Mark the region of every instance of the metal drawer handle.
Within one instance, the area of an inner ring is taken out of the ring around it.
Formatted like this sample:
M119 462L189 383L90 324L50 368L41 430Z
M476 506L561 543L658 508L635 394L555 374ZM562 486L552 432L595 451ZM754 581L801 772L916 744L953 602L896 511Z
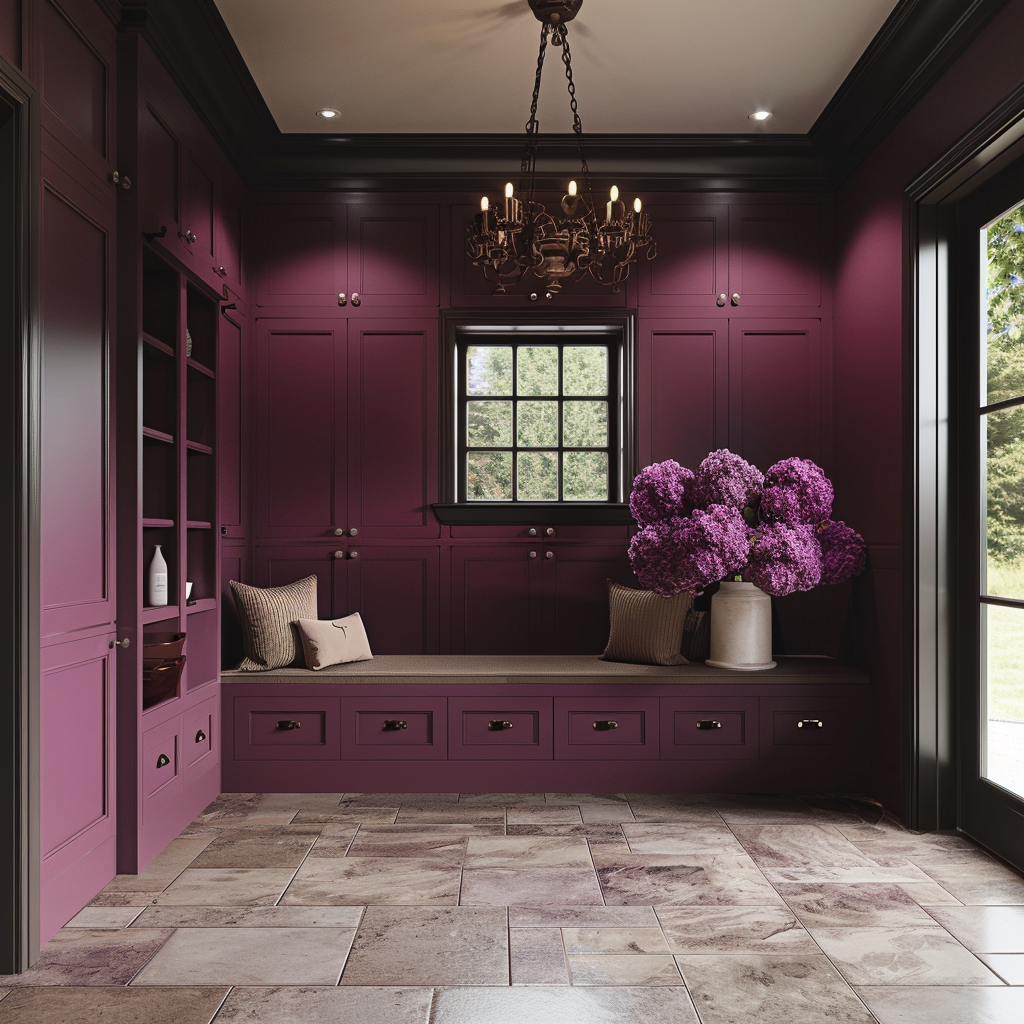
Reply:
M293 720L279 720L276 729L282 731L292 731L301 728L301 722Z
M618 722L613 720L599 720L593 722L593 729L600 731L609 731L618 728Z
M493 731L500 731L512 729L514 724L510 721L504 720L490 720L488 723L488 730Z
M823 728L824 724L822 720L816 719L805 719L797 722L797 728Z
M169 757L165 754L161 754L158 758L156 764L157 769L163 768L171 763Z
M397 731L407 729L407 722L403 720L384 720L383 725L383 731Z
M697 730L710 730L723 728L721 721L715 720L698 720L696 723Z
M195 741L197 743L202 743L207 739L207 735L204 731L200 729L196 734Z

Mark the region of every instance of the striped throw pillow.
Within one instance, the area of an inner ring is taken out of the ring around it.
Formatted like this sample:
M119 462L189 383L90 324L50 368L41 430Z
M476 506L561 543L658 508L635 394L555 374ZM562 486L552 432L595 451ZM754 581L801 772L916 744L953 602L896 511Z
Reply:
M285 586L268 588L258 588L231 580L229 584L233 592L242 628L243 647L245 656L237 668L244 671L260 671L304 664L304 653L298 630L294 624L298 619L317 617L317 577L313 575Z
M655 592L632 589L609 580L610 636L601 660L639 664L678 665L687 663L687 658L681 654L684 621L693 601L692 595L684 593L666 599Z

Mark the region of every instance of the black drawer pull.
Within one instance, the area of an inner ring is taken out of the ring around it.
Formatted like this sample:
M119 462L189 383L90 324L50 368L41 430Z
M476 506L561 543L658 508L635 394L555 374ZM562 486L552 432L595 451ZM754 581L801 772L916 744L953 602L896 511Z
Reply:
M797 721L797 728L823 728L824 724L822 720L816 719L805 719Z
M206 733L201 729L196 733L195 742L200 743L204 742L207 738Z
M280 731L292 731L301 728L301 722L294 720L279 720L276 728Z
M407 722L403 720L388 720L383 721L383 731L397 731L407 729Z
M599 720L593 722L593 728L598 731L608 731L618 728L618 722L613 720Z
M159 769L169 765L171 763L169 757L165 754L161 754L158 758L156 764L156 768Z
M722 724L721 721L715 720L698 720L696 723L697 730L713 730L722 728Z
M514 728L513 727L513 723L506 720L490 720L488 723L488 730L497 732Z

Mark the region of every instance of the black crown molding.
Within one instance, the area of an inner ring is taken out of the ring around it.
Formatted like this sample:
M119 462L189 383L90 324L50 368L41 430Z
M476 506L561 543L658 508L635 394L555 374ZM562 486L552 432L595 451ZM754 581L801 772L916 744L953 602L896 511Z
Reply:
M222 147L244 181L256 191L477 191L514 176L522 156L523 135L284 135L279 130L213 1L209 0L98 0L105 9L118 5L121 29L141 31ZM821 191L834 189L863 160L1009 0L901 0L807 135L743 135L587 136L587 158L598 181L614 174L638 190ZM541 188L555 188L578 163L572 135L541 137L538 167Z

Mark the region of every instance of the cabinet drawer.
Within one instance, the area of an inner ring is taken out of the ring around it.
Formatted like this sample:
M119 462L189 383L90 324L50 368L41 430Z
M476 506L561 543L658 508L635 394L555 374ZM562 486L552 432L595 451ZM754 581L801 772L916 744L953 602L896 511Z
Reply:
M182 734L183 758L185 765L186 775L201 774L216 761L216 739L219 734L219 698L211 698L183 715L184 728Z
M593 698L560 698L555 700L555 757L561 759L593 758L598 759L657 759L659 755L658 716L658 698L613 698L607 701Z
M179 744L179 731L180 719L176 717L144 733L142 739L142 792L144 801L149 801L158 795L170 790L178 790L181 780L181 764Z
M867 730L867 702L853 697L826 696L786 697L760 698L760 725L761 757L767 759L784 759L837 760L867 756L869 745Z
M661 757L668 759L731 760L736 759L756 759L758 755L758 731L757 698L662 698L661 703Z
M315 760L336 759L340 757L340 703L338 698L236 698L234 706L234 755L236 760L254 759L267 760Z
M446 702L444 698L421 700L402 698L342 698L343 733L342 754L343 759L370 760L379 759L396 760L445 759L447 755L447 727Z
M453 759L552 759L552 700L548 698L521 698L453 698L449 700L449 757Z

